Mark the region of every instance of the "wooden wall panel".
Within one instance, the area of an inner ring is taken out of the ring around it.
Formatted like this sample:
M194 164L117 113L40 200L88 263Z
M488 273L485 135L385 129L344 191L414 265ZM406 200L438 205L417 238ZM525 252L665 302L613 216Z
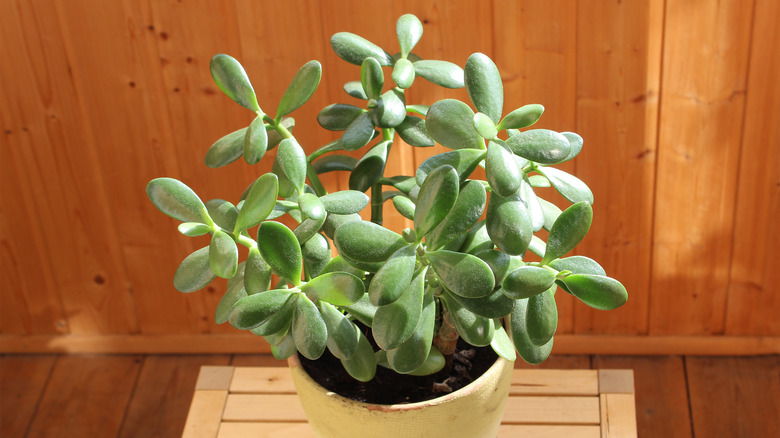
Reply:
M669 0L666 4L663 73L658 153L650 314L650 334L721 334L724 330L730 256L732 249L731 231L733 227L739 154L741 142L753 1L696 2Z
M577 6L575 0L560 0L547 2L527 1L520 2L499 0L494 2L493 20L494 26L494 60L500 67L504 84L505 114L526 104L536 103L545 106L545 112L534 128L544 128L559 131L576 131L576 118ZM559 321L557 333L572 333L574 329L574 307L578 305L572 295L560 293L555 295L558 308ZM550 188L538 189L539 195L563 208L571 204ZM559 166L563 170L574 173L577 159ZM589 151L592 146L590 139L585 139Z
M585 140L583 151L576 161L577 175L587 183L594 193L594 216L592 228L577 252L599 261L610 276L619 279L630 292L627 304L609 314L581 305L575 307L575 331L579 333L647 333L647 327L652 236L659 84L660 75L663 2L656 0L629 2L606 0L597 3L580 4L578 9L577 96L577 131Z
M359 67L344 63L330 49L328 38L337 31L356 32L392 52L396 51L395 20L404 13L414 13L424 22L424 35L414 53L463 65L470 54L481 50L495 59L505 81L505 112L528 103L541 103L548 109L537 127L580 133L586 139L583 154L564 167L589 183L596 197L594 224L579 253L596 258L629 288L630 300L623 310L601 314L560 293L560 333L646 335L718 335L779 336L776 259L780 233L775 223L780 211L780 153L778 65L778 6L770 0L703 2L665 0L585 2L581 0L472 2L464 1L341 2L337 7L314 0L276 3L236 0L218 5L203 0L180 2L79 0L46 2L0 1L0 42L4 59L0 66L0 155L0 334L5 335L184 335L236 333L230 326L213 326L213 312L226 283L219 280L196 294L180 294L171 287L174 270L186 254L209 243L207 238L189 239L176 233L177 222L158 213L143 192L148 180L162 175L180 178L205 199L220 197L236 202L245 186L270 168L276 151L270 151L258 167L240 161L214 171L202 163L209 146L222 135L247 125L254 116L225 97L212 82L207 65L213 53L230 53L245 65L264 110L271 112L300 65L313 58L323 63L322 85L311 101L295 113L297 137L308 152L339 136L317 127L316 114L324 104L355 101L340 90L343 82L359 79ZM393 147L387 171L411 175L418 164L444 148L413 149L399 140ZM411 103L428 103L446 96L469 102L465 90L441 90L418 78L407 99ZM387 205L385 224L399 230L409 224ZM331 187L347 188L347 175L340 171L323 177Z
M780 335L780 268L780 224L780 113L780 32L777 25L780 21L780 3L769 0L757 0L753 29L744 122L735 214L733 249L727 303L726 332L730 334L749 335L765 334Z

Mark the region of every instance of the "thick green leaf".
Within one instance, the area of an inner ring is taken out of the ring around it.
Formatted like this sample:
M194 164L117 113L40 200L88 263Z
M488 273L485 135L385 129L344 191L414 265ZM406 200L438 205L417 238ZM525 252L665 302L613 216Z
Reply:
M368 292L371 303L377 306L384 306L392 303L398 299L407 289L412 279L414 273L416 258L416 248L412 245L408 245L396 251L378 271L371 281Z
M260 161L266 152L268 145L268 135L265 124L262 117L258 116L253 121L248 128L243 139L243 154L245 161L249 164L255 164Z
M493 273L485 262L474 255L443 250L427 253L426 257L442 284L450 291L457 295L468 298L478 298L487 296L492 292L495 286Z
M494 330L494 335L490 345L498 355L510 361L516 361L516 353L514 345L498 318L493 320Z
M459 250L466 253L473 254L479 253L481 251L494 248L494 245L488 234L485 220L482 220L472 227L466 235L466 237Z
M427 116L430 107L426 105L412 104L411 105L407 105L407 111L415 113L422 116Z
M549 266L559 271L570 271L576 274L591 274L603 276L607 276L605 270L595 261L587 257L581 256L573 256L565 258L557 259L550 262Z
M414 62L415 74L435 84L446 88L455 89L464 87L464 72L461 67L451 62L434 60L422 60Z
M358 161L350 175L349 180L349 186L352 191L364 192L377 182L383 174L388 154L392 141L386 140L378 143L366 152L362 158Z
M238 250L236 243L230 235L220 230L218 230L213 233L209 248L209 260L212 271L218 276L222 278L230 278L234 276L236 272L238 264Z
M549 289L540 294L529 297L527 306L526 317L526 327L529 340L536 346L542 346L548 343L555 333L557 328L558 320L558 315L557 306L554 298L556 286L553 284Z
M522 359L528 363L535 365L543 362L548 358L553 346L553 337L544 346L537 346L531 342L527 332L527 327L526 316L528 304L528 299L522 299L517 301L511 315L511 325L512 339L517 350Z
M496 288L489 296L478 298L468 298L462 297L452 294L452 299L457 300L459 304L474 314L487 318L501 318L510 314L514 306L514 301L505 295L500 288Z
M411 61L402 58L402 59L397 60L393 68L392 75L393 80L399 88L404 89L410 88L414 81L415 77L415 73L414 66Z
M357 213L365 208L368 204L369 200L368 196L361 192L350 190L346 190L324 195L320 200L328 213L343 215Z
M500 120L503 109L503 84L498 70L494 62L487 55L480 53L475 53L468 58L464 70L465 85L470 98L478 111L486 114L494 123L498 124Z
M562 132L561 134L569 140L570 147L570 151L566 158L560 162L570 161L575 158L580 152L583 146L583 140L581 136L575 133L571 132Z
M275 344L271 343L271 350L272 354L276 359L281 360L286 360L294 354L298 352L294 342L292 335L289 331L283 336L279 342Z
M428 248L432 250L439 249L446 244L454 240L465 233L478 222L481 216L484 211L487 198L486 190L480 182L471 180L463 184L459 191L458 197L453 207L440 223L426 236Z
M374 126L370 118L368 113L362 113L349 124L341 138L341 143L344 149L344 150L351 151L359 149L368 144L373 137L375 130Z
M357 302L352 305L343 307L348 313L357 320L367 326L373 326L373 320L377 307L371 304L367 294Z
M546 264L553 260L561 257L573 249L586 235L590 227L593 215L592 206L588 203L583 201L574 204L562 212L551 228L547 242L546 251L541 263Z
M405 58L419 41L423 33L423 28L422 24L418 18L411 14L404 14L397 20L396 27L396 32L402 55Z
M541 175L532 175L528 177L529 184L533 187L551 187L549 180L545 177ZM517 157L521 160L527 163L528 161L524 159Z
M316 233L302 245L302 254L304 262L304 269L310 279L318 276L331 260L331 249L328 241L321 233Z
M302 255L300 245L293 232L283 224L273 221L268 221L261 223L258 232L258 248L263 258L275 273L296 285L300 284L301 280L302 266Z
M326 210L320 198L311 193L304 193L299 196L298 201L299 208L304 217L315 219L325 218Z
M209 233L213 228L205 224L194 222L183 222L178 227L178 231L183 234L189 237L195 237L204 235Z
M311 164L317 174L321 174L334 171L352 171L354 168L358 160L354 157L343 155L328 155L330 156L325 156L318 159Z
M357 35L347 32L340 32L333 35L330 40L332 48L339 57L348 62L357 65L361 65L364 59L368 57L374 57L383 66L390 66L392 63L392 56L373 43Z
M208 246L195 251L184 259L178 267L174 276L174 286L178 291L187 293L196 291L204 287L216 277L210 266L209 259L209 248Z
M292 335L297 349L303 356L311 360L315 360L321 356L325 349L328 338L327 327L324 320L316 306L306 295L301 295L297 301L297 305L293 314L292 329Z
M453 207L457 201L459 189L459 177L455 169L447 164L433 170L427 177L421 187L416 204L414 219L414 227L419 240L440 223Z
M394 128L400 125L404 120L406 116L406 109L405 98L403 92L395 88L384 93L377 101L377 106L369 112L370 117L374 125L384 128Z
M256 327L251 329L251 332L257 335L266 336L278 335L289 331L291 324L294 311L297 306L297 302L301 294L296 293L292 293L281 308L267 319L263 323Z
M396 127L396 131L403 141L413 146L420 147L431 147L435 145L435 141L428 133L424 120L415 116L407 115L403 121Z
M377 360L372 347L369 341L357 327L355 327L359 339L356 351L349 359L342 359L341 362L347 372L355 379L362 382L367 382L373 379L376 373Z
M432 292L424 295L422 313L412 334L405 342L396 348L392 349L387 352L387 359L392 368L398 373L407 374L419 369L426 361L429 356L432 345L436 320L436 305L434 301Z
M395 208L401 215L410 220L414 220L414 216L416 208L412 200L405 196L396 196L391 199Z
M313 60L303 65L296 74L286 90L280 101L277 111L276 118L277 120L293 111L301 106L310 99L318 86L322 75L322 68L319 61Z
M379 225L366 221L352 221L343 224L336 229L334 237L334 243L339 253L349 262L355 266L370 272L376 272L387 259L400 248L407 245L402 236Z
M365 113L367 110L351 105L338 103L327 106L320 111L317 117L318 123L325 129L333 131L343 131L361 114Z
M490 141L488 145L486 164L486 179L490 185L494 193L506 198L517 192L520 188L524 175L522 169L518 166L513 153L503 142Z
M531 240L528 249L530 251L534 254L542 258L546 249L546 243L538 237L534 235Z
M490 344L494 335L494 327L492 319L482 317L475 314L464 307L455 299L450 294L443 294L444 299L453 323L461 337L468 343L475 346L486 346Z
M443 369L446 364L446 360L442 353L434 346L432 345L430 349L429 354L424 363L420 367L409 373L409 375L416 376L428 376L437 373Z
M502 250L512 255L522 255L527 249L532 237L533 227L529 213L517 193L507 197L501 197L496 193L492 193L488 204L486 220L486 229L493 243Z
M544 106L537 104L529 104L515 110L506 115L501 121L498 126L498 130L509 129L520 129L528 127L536 123L544 111Z
M292 139L284 139L279 145L275 163L284 174L290 182L299 193L303 193L303 188L306 180L307 162L306 154L296 140Z
M224 136L212 144L205 156L205 163L207 167L214 168L222 167L235 161L244 154L244 143L248 128L242 128Z
M359 332L351 321L341 312L332 305L321 300L318 304L321 315L326 325L328 334L327 347L333 355L342 360L348 359L354 355L358 348L358 344L360 339Z
M205 205L209 215L220 228L229 230L233 230L235 226L235 222L239 213L238 209L230 202L220 199L213 199L206 202Z
M365 92L360 81L351 81L344 84L343 88L346 93L351 96L358 99L366 100L369 98L365 94Z
M384 85L384 76L381 65L377 59L370 57L363 59L361 70L361 84L366 96L370 99L378 99L382 92L382 89Z
M520 188L518 192L524 205L525 205L531 219L533 231L536 232L542 229L545 223L545 215L538 197L533 188L525 177L522 178Z
M500 287L504 279L513 270L525 265L520 256L511 256L504 252L493 249L487 249L474 254L479 258L487 263L494 275L495 286Z
M571 147L567 138L561 134L557 132L545 129L536 129L523 132L516 135L510 136L506 143L511 148L513 152L519 156L538 163L547 164L552 164L557 163L565 159L571 151Z
M362 297L365 292L363 280L351 274L344 272L330 272L332 273L323 274L300 286L301 290L314 300L321 300L339 306L347 306L353 304Z
M238 61L229 55L223 54L218 54L213 56L210 62L210 70L213 78L218 87L231 99L242 106L255 112L260 110L254 90L244 69Z
M541 198L538 198L539 203L544 217L544 223L543 228L549 231L552 227L555 222L562 212L556 205L549 202Z
M415 179L418 185L422 186L428 175L435 169L441 166L448 165L453 167L458 172L459 180L462 184L467 179L478 165L481 160L486 156L486 150L464 149L450 151L438 154L430 157L421 163L416 172Z
M227 321L234 305L240 299L248 295L244 285L245 263L240 263L236 273L232 278L228 280L226 290L217 306L215 313L215 324L221 324Z
M584 201L593 204L594 198L592 192L585 183L574 176L558 169L550 167L540 166L537 170L546 177L557 191L568 200L573 203Z
M239 299L233 307L228 320L233 327L244 330L257 327L279 312L289 298L292 294L289 290L275 289L252 295Z
M624 286L616 280L606 276L589 274L573 274L562 279L568 290L568 291L590 307L600 310L611 310L620 307L627 301L628 295Z
M534 266L521 266L508 274L502 283L502 287L504 294L513 299L519 299L528 298L540 294L554 285L555 277L555 273L545 268Z
M213 227L213 223L204 204L193 190L178 180L171 178L156 178L149 182L147 186L147 194L152 203L162 212L175 219L185 222L197 222L205 224Z
M252 186L242 207L236 219L233 232L236 236L245 230L255 226L267 218L276 204L278 192L278 177L272 173L266 173L257 179Z
M244 280L244 286L248 294L251 295L265 291L269 289L272 275L271 269L262 257L258 249L254 247L250 249L245 265Z
M454 99L446 99L435 102L430 108L426 118L426 126L431 137L444 146L451 149L485 149L484 140L474 127L473 121L475 114L465 103Z
M321 230L327 218L323 216L318 219L304 218L294 230L293 228L293 233L301 246L309 241L308 240Z
M473 121L475 129L482 137L488 140L491 140L496 138L498 132L495 123L484 113L479 112L475 114Z
M334 239L335 235L335 231L342 225L348 222L357 221L361 221L362 219L360 215L356 213L344 215L336 214L331 214L326 215L326 220L322 227L322 231L332 240Z
M403 295L393 302L387 305L379 307L374 315L372 328L374 339L379 347L386 351L396 348L411 337L414 332L423 310L424 284L425 272L423 268L412 280Z

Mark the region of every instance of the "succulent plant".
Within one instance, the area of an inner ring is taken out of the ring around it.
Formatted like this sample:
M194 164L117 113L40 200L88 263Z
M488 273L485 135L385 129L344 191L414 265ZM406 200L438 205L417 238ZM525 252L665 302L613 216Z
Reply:
M332 49L345 61L360 66L360 80L344 84L345 93L362 101L362 107L338 102L323 108L316 120L326 130L343 132L340 138L307 154L292 132L296 122L288 116L314 94L321 77L321 63L312 60L301 67L285 91L274 116L261 109L246 72L237 60L225 54L214 55L209 66L215 82L227 96L256 115L249 125L216 141L205 155L207 167L226 166L242 157L250 165L261 161L269 149L277 148L272 170L251 182L236 204L217 198L204 203L195 192L178 180L160 177L148 183L147 194L157 209L182 222L178 231L188 236L211 235L210 243L185 258L174 275L174 286L183 293L200 290L216 277L228 278L227 289L216 310L216 321L265 337L277 359L297 353L316 360L327 348L356 380L372 380L378 364L404 374L425 375L441 370L459 337L474 346L491 346L499 356L514 361L517 353L528 363L541 363L550 354L557 325L556 291L571 294L592 308L610 310L627 301L627 290L595 261L581 255L567 256L585 236L591 224L593 195L585 182L553 166L576 158L584 142L578 134L531 128L545 109L536 103L505 112L502 80L495 62L481 52L469 56L464 68L450 62L424 59L411 52L424 32L419 18L404 14L395 26L401 51L394 56L360 36L342 31L331 38ZM414 175L385 175L385 164L392 147L430 147L437 143L449 149L423 161ZM465 87L472 105L451 98L428 105L406 103L406 91L418 77L448 89ZM332 171L349 171L349 190L327 192L318 175ZM382 226L383 210L390 205L415 225L398 233ZM538 196L535 188L551 186L572 204L564 210ZM297 225L292 229L275 219L288 214ZM238 244L249 248L247 259L240 262ZM358 214L370 204L370 222ZM338 152L362 150L360 159ZM474 176L476 168L484 168L485 181Z

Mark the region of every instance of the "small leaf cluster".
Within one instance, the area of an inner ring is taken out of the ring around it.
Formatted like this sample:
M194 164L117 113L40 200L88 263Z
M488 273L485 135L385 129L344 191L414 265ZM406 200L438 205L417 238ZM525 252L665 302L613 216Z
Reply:
M174 275L174 287L185 293L201 289L216 277L230 279L214 318L266 338L278 359L297 353L316 360L327 348L356 380L371 380L380 365L404 374L423 375L437 372L447 363L438 338L443 324L451 324L462 339L474 346L490 346L502 357L540 364L551 352L558 317L555 296L560 290L599 310L615 309L627 301L627 290L595 261L583 256L567 256L584 237L591 226L593 195L585 182L553 166L576 158L584 142L578 134L532 128L545 109L535 103L505 112L502 78L495 63L481 52L470 55L463 68L450 62L424 59L412 52L423 33L422 23L412 15L403 15L396 27L400 51L393 55L360 36L341 31L329 41L339 58L360 67L360 80L346 83L343 90L362 104L335 103L321 110L316 121L325 129L342 133L340 138L307 155L292 133L295 122L289 115L313 96L323 74L319 61L304 63L285 91L273 117L262 111L246 72L237 60L224 54L214 56L209 67L216 83L227 96L255 114L249 125L216 141L205 155L209 167L224 166L243 157L249 165L261 161L269 149L277 148L272 170L250 183L236 204L217 198L204 203L186 184L171 178L158 178L148 183L147 195L160 211L182 222L178 231L188 236L210 236L210 243L185 258ZM413 148L441 144L449 150L426 159L412 175L385 175L385 166L391 147L407 147L395 141L396 135ZM471 103L446 98L429 105L406 103L406 91L419 77L445 88L466 88ZM384 207L391 205L414 224L400 234L381 226ZM349 171L349 190L328 192L319 180L321 173ZM572 204L564 211L536 194L538 187L552 187ZM297 225L292 229L275 219L288 215ZM371 220L363 220L359 213L371 203ZM239 244L248 248L247 259L239 262ZM364 150L360 159L338 152ZM484 168L484 181L473 174L478 167ZM533 262L530 252L542 260Z

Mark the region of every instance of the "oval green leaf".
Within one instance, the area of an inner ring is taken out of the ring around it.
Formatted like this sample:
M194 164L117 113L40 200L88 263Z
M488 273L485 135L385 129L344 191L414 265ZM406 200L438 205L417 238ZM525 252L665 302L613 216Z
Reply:
M481 161L486 155L486 150L466 149L459 149L438 154L430 157L421 163L416 172L415 179L418 185L422 186L428 175L436 168L446 165L453 167L458 174L460 183L464 183Z
M213 78L218 87L231 99L242 106L254 112L260 111L260 110L254 90L244 69L236 59L226 54L218 54L213 56L210 62L210 70Z
M544 106L537 104L529 104L515 110L506 115L501 121L498 126L498 130L509 129L521 129L531 126L536 123L544 112Z
M303 193L303 188L306 179L307 163L306 154L296 140L292 139L284 139L279 145L275 163L284 174L290 182L299 193Z
M319 61L313 60L303 65L296 74L286 90L280 101L275 118L278 120L301 106L310 99L318 86L322 75L322 68Z
M527 332L526 313L527 313L528 299L522 299L517 301L511 315L511 327L512 339L516 349L522 359L530 364L536 365L543 362L548 358L553 346L553 337L544 346L537 346L531 342Z
M464 87L464 72L461 67L451 62L435 60L421 60L413 63L415 71L415 75L423 78L435 84L446 88L455 89Z
M571 147L567 138L561 134L557 132L545 129L536 129L522 132L516 135L510 136L506 143L512 150L516 154L531 161L543 164L552 164L560 162L566 158L571 151Z
M319 198L327 212L334 214L344 214L342 215L357 213L364 209L368 205L369 199L365 193L359 191L349 190L346 190L328 194Z
M321 315L327 327L328 338L326 344L329 350L333 355L342 360L351 358L357 350L360 338L359 331L354 325L343 313L327 302L322 301L317 304Z
M370 99L378 99L382 92L382 89L384 85L384 76L381 65L377 59L370 57L363 59L361 67L361 84L366 96Z
M304 217L315 219L319 219L324 218L326 211L324 206L319 197L311 193L304 193L299 196L298 201L299 208Z
M221 230L217 230L213 233L209 248L209 260L212 271L218 276L222 278L230 278L234 276L236 272L238 264L238 250L236 243L230 235Z
M408 60L403 58L396 61L395 65L393 66L392 77L393 80L399 88L404 89L410 88L414 81L415 77L415 72L413 64Z
M244 286L248 294L251 295L265 291L269 289L272 275L271 269L262 257L257 247L253 247L249 251L247 259L245 263L244 278Z
M423 306L425 270L424 269L414 277L403 295L392 303L378 308L373 319L372 330L374 338L378 346L384 350L390 350L396 348L411 337L422 314Z
M244 286L244 279L245 263L240 263L236 273L232 278L228 280L226 290L217 306L215 313L215 324L221 324L227 321L234 305L240 299L248 295Z
M359 278L349 273L343 272L331 272L319 276L300 286L301 290L314 300L321 300L337 306L347 306L352 304L359 300L365 292L363 281Z
M528 298L540 294L554 285L555 278L555 273L545 268L534 266L521 266L508 274L502 283L502 287L504 294L513 299L519 299Z
M426 361L431 350L435 327L437 311L432 292L424 295L422 313L412 334L405 342L396 348L392 349L387 352L387 360L392 369L399 373L406 374L419 369Z
M568 291L590 307L600 310L611 310L620 307L627 301L628 295L624 286L618 281L612 278L606 276L589 274L573 274L562 279L568 290Z
M377 101L377 106L369 112L372 122L377 126L383 128L394 128L401 124L405 119L406 115L406 110L405 97L402 91L396 89L392 89L384 93Z
M475 314L464 307L455 299L448 294L444 294L443 296L452 321L461 337L468 343L475 346L486 346L490 344L494 335L494 327L492 319L485 318Z
M556 286L553 284L549 289L528 299L526 314L526 327L529 340L536 346L542 346L548 343L555 333L557 328L558 320L558 313L554 294Z
M486 164L486 179L495 194L507 198L519 190L523 179L523 171L517 164L514 155L510 149L501 142L494 141L490 141L488 145Z
M495 123L484 113L479 112L475 114L473 121L475 129L482 137L488 140L491 140L496 138L498 132Z
M429 134L424 120L415 116L407 115L401 123L396 127L396 131L403 141L412 146L421 147L431 147L435 145L435 141Z
M465 85L470 98L478 111L485 114L497 125L500 121L503 108L503 84L498 70L495 64L487 55L480 53L475 53L470 56L465 64L464 73Z
M210 266L209 257L209 247L207 246L192 253L183 260L177 269L174 278L174 286L178 291L187 293L196 291L204 287L216 277Z
M457 201L459 189L459 177L455 169L447 164L433 170L427 177L421 187L416 204L414 219L414 226L417 237L420 239L440 223L453 207Z
M319 275L331 260L331 251L329 242L322 234L316 233L302 245L302 254L304 262L304 269L309 278L313 278Z
M541 263L546 264L553 260L561 257L573 249L586 236L591 224L593 215L592 206L588 203L583 201L574 204L562 212L551 228L547 242L546 251Z
M573 203L584 201L593 204L594 200L593 194L586 184L581 180L570 174L561 170L551 167L539 166L537 170L547 178L555 189L566 199Z
M396 27L396 32L402 55L404 58L409 55L414 46L419 42L423 33L423 28L422 24L418 18L411 14L404 14L397 20Z
M213 223L204 204L194 191L178 180L171 178L156 178L149 182L147 186L147 194L152 203L163 213L175 219L185 222L197 222L205 224L211 227Z
M233 307L228 320L233 327L244 330L252 329L259 326L277 313L284 305L292 293L288 290L276 289L278 290L271 290L245 297L238 300Z
M212 227L201 223L193 222L183 222L178 227L178 231L183 234L189 237L195 237L204 235L209 233L212 229Z
M368 294L372 304L379 306L384 306L393 303L405 292L411 281L414 273L416 258L416 250L414 245L408 245L395 252L377 272L372 279L368 290Z
M475 225L479 220L484 211L487 198L486 190L482 184L478 181L470 180L463 184L459 191L457 199L453 207L444 218L426 237L429 249L435 250L456 239L465 233Z
M378 143L366 152L360 160L358 161L350 175L349 180L349 189L359 192L365 192L381 178L384 170L388 154L392 141L386 140Z
M302 255L300 245L293 232L283 224L275 221L267 221L260 224L258 231L258 248L263 258L275 273L295 285L299 285L301 281L302 265Z
M297 301L297 305L293 314L292 327L292 334L297 350L305 357L311 360L314 360L320 357L326 348L328 338L327 327L323 318L315 304L304 295L301 295Z
M489 295L493 290L495 285L493 273L485 262L473 255L443 250L427 253L426 257L441 282L448 290L457 295L468 298L480 298Z
M376 373L377 362L373 348L368 340L362 332L356 326L355 329L359 338L356 352L348 359L342 359L341 362L347 372L355 379L362 382L367 382L373 379Z
M495 352L500 356L510 361L516 361L516 353L514 345L498 318L493 320L494 328L494 335L490 345Z
M313 168L318 175L329 172L338 171L352 171L354 168L358 160L354 157L342 155L330 155L322 157L311 163Z
M257 179L251 188L241 209L238 214L233 231L234 235L238 235L245 230L255 226L267 218L276 204L278 192L278 177L272 173L266 173Z
M320 111L317 117L318 123L325 129L333 131L343 131L361 114L367 110L351 105L338 103L327 106Z
M492 241L497 247L511 255L522 255L527 249L533 234L533 224L526 208L517 193L507 197L501 197L496 193L492 193L488 204L486 222L486 229Z
M357 35L347 32L339 32L332 36L330 42L333 49L339 57L348 62L357 65L361 65L364 59L368 57L373 57L383 66L390 66L392 63L392 56L373 43Z
M416 209L414 202L406 196L396 196L392 198L392 202L396 210L404 217L410 220L414 220L415 209Z
M426 119L426 126L431 137L444 146L451 149L485 149L484 140L474 127L473 121L475 114L467 104L454 99L444 99L435 103L430 107Z
M353 122L349 124L341 138L341 143L344 150L351 151L359 149L368 144L373 137L375 130L374 126L367 112L361 114L353 120Z
M244 154L244 142L248 128L242 128L224 136L212 144L205 156L204 160L207 167L212 168L222 167L235 161Z
M400 248L407 245L402 236L379 225L366 221L351 221L343 224L335 230L334 242L338 251L344 258L355 266L371 272L376 272L387 259Z
M253 121L248 128L243 139L243 154L245 161L249 164L255 164L260 161L266 152L268 144L268 135L265 124L262 117L258 116Z

